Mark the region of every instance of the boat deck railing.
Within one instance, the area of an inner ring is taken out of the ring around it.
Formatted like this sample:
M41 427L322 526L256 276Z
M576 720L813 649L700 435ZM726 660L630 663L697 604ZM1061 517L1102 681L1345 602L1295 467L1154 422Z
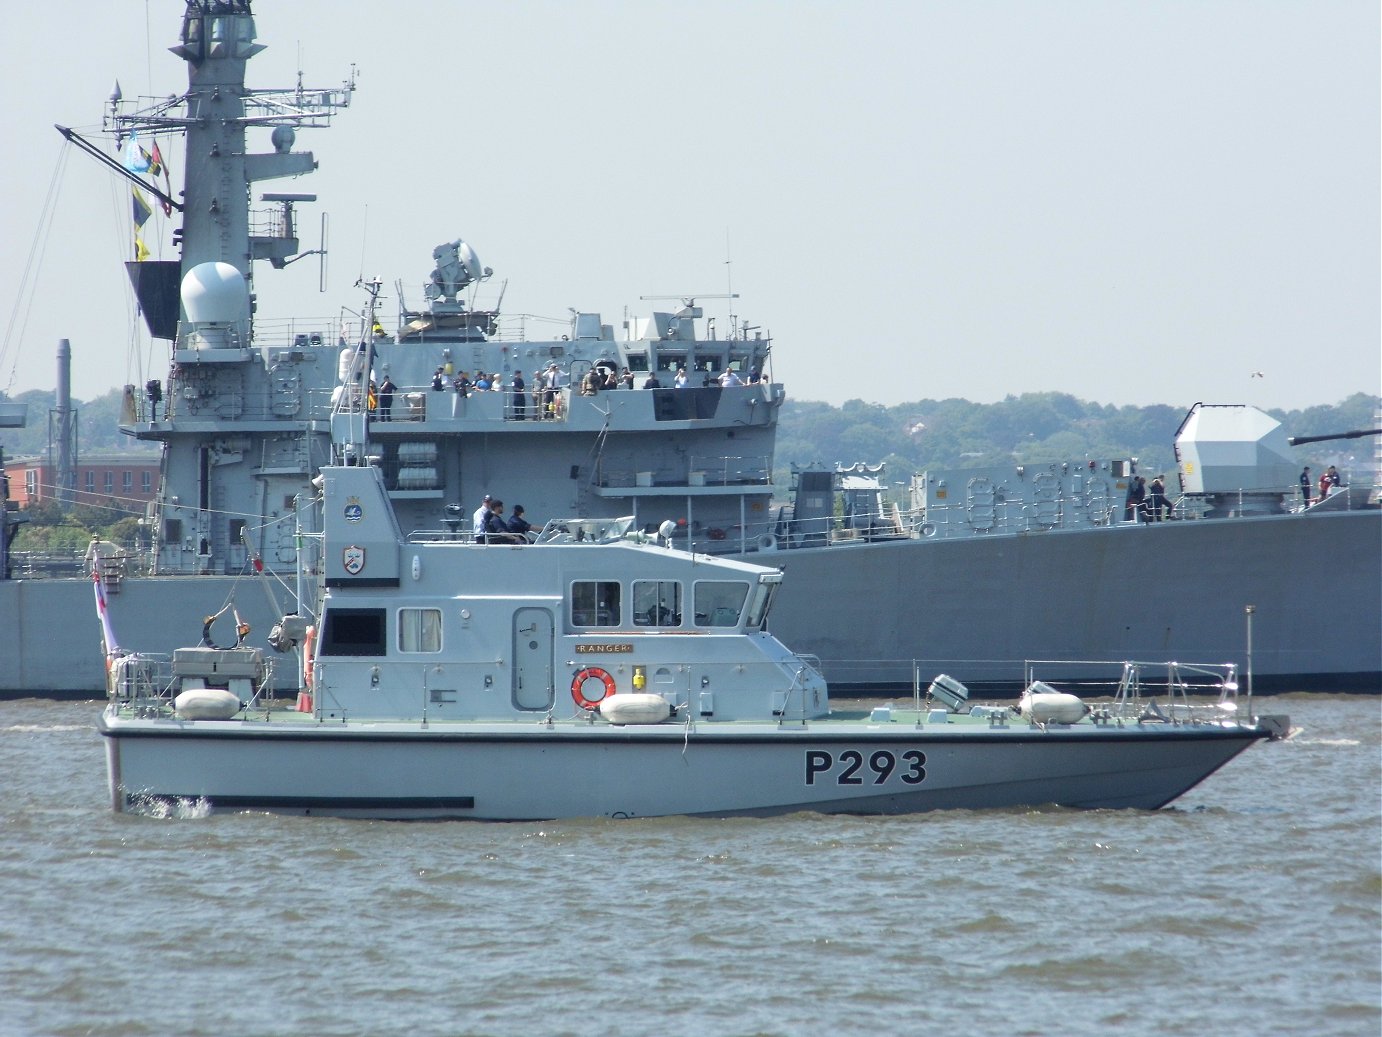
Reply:
M113 659L109 668L107 693L111 708L131 710L138 715L153 716L170 712L179 687L171 654L141 652ZM254 684L251 697L243 704L246 710L265 710L274 707L274 659L265 654L263 677Z
M1121 673L1112 685L1100 680L1082 681L1072 685L1067 677L1060 690L1078 690L1087 695L1107 695L1112 702L1104 708L1105 715L1116 718L1152 719L1170 723L1198 723L1236 719L1247 720L1251 714L1251 698L1239 699L1238 666L1234 663L1190 663L1175 661L1154 662L1126 660L1121 663ZM1028 686L1041 679L1041 671L1057 667L1063 675L1075 673L1082 667L1108 666L1081 660L1027 660L1024 664L1024 683ZM1199 697L1214 695L1213 703L1191 702L1191 695ZM1165 706L1155 703L1158 696L1165 698Z

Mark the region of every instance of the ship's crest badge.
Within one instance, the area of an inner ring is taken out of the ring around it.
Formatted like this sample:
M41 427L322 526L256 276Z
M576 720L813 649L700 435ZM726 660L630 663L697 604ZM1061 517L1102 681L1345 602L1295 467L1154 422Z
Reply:
M365 568L365 548L360 546L350 546L343 549L343 567L348 574L353 576L358 575Z

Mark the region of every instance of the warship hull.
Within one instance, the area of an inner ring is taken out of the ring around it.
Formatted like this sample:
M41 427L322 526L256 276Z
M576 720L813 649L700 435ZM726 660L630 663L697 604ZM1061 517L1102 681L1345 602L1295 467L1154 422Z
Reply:
M1024 660L1052 660L1041 669L1048 680L1088 680L1090 659L1236 663L1252 673L1256 692L1316 691L1370 693L1382 692L1382 579L1382 511L1361 511L1177 522L938 541L912 539L748 553L743 559L779 566L788 574L774 606L771 629L783 642L820 659L825 676L840 694L887 694L911 687L915 667L924 683L938 672L964 673L967 685L996 695L1018 690L1024 681ZM104 674L96 664L101 638L89 580L0 581L0 615L7 632L6 664L0 668L0 695L104 696ZM170 653L196 636L203 620L231 600L259 637L279 618L262 588L242 577L207 576L128 578L108 600L115 634L138 623L146 651ZM296 659L278 656L275 686L289 692L299 685ZM1246 607L1253 606L1250 660Z

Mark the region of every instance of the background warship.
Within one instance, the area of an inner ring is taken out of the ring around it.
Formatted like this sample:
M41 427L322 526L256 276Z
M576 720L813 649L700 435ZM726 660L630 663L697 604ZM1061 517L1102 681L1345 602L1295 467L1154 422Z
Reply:
M526 507L528 517L629 515L650 531L670 522L672 544L778 566L790 574L774 610L773 632L795 650L815 655L837 691L883 692L911 686L914 671L961 670L978 690L1020 686L1023 659L1210 659L1247 665L1259 691L1382 689L1382 513L1348 491L1301 510L1285 431L1252 407L1195 407L1178 436L1179 488L1169 522L1124 521L1134 459L1082 460L914 476L907 504L886 502L878 469L814 467L795 471L791 504L774 504L771 474L782 383L773 380L771 338L734 316L719 330L694 299L623 322L622 337L596 313L573 312L567 332L547 342L527 339L524 324L476 302L491 273L459 238L435 247L430 277L411 289L398 281L393 314L380 282L362 283L363 304L331 319L255 315L254 259L278 269L303 256L297 226L313 194L251 193L258 182L312 172L313 155L295 149L297 128L324 127L355 87L262 91L245 88L245 64L260 49L248 0L188 0L176 53L188 63L187 92L140 107L113 96L105 125L119 155L185 135L183 192L160 191L149 169L105 159L180 218L181 261L126 264L151 336L171 342L166 378L127 390L123 432L162 445L161 488L148 516L153 548L147 558L95 551L92 561L114 613L140 614L140 627L166 632L145 651L170 651L230 602L260 635L293 606L295 572L320 570L309 539L314 477L336 443L358 442L368 421L369 462L381 467L400 529L463 531L486 492ZM90 611L91 579L0 580L0 612L8 641L0 694L99 694L105 686L99 668L86 665L101 632ZM457 392L458 373L497 373L505 391ZM586 395L578 388L592 370L611 373L622 387ZM537 371L560 373L554 398L532 396ZM270 151L247 152L249 130L268 130ZM386 422L376 393L386 377L396 386ZM1088 672L1049 666L1052 679L1082 679Z

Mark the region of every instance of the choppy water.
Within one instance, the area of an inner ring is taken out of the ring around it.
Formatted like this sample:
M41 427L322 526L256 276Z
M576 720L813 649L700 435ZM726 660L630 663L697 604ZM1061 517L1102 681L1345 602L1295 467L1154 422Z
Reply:
M1149 813L1046 810L947 813L896 819L794 817L772 820L402 824L246 815L161 819L111 814L94 703L0 702L0 1033L7 1035L447 1034L698 1035L714 1034L1179 1035L1377 1035L1382 1024L1382 705L1375 699L1294 696L1269 700L1264 711L1289 711L1304 730L1289 742L1256 746L1170 809Z

